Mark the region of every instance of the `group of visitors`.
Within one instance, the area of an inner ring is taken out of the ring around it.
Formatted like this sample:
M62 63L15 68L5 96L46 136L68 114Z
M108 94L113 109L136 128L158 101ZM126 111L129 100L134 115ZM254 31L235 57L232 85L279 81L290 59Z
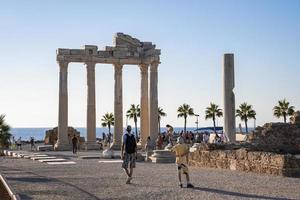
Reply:
M167 131L168 132L160 133L159 133L157 138L156 141L156 149L158 149L159 150L164 148L164 146L169 145L173 146L173 136L174 130L172 126L168 124L166 125Z
M16 141L14 136L13 135L10 139L10 146L12 149L23 150L22 145L23 147L23 143L30 144L30 150L32 151L36 150L35 151L37 150L35 143L35 141L34 137L29 137L31 138L27 141L22 141L22 137L19 137Z
M103 131L102 136L104 144L104 146L107 146L108 145L109 147L112 141L112 134L110 132L106 135L105 131L104 133Z
M182 173L186 176L187 188L192 188L194 187L190 182L189 172L188 167L188 163L189 147L184 141L183 137L179 136L177 139L177 144L174 144L172 139L173 137L173 127L167 124L167 135L169 139L169 145L172 145L171 151L175 153L176 157L176 164L178 172L179 187L183 187L181 176ZM127 176L126 184L130 184L132 179L133 171L136 165L137 151L137 141L135 137L131 132L132 129L131 126L127 126L126 131L122 138L121 155L121 159L123 160L122 167ZM152 150L151 142L151 138L148 136L146 144L146 151ZM157 141L160 141L162 136L159 134Z

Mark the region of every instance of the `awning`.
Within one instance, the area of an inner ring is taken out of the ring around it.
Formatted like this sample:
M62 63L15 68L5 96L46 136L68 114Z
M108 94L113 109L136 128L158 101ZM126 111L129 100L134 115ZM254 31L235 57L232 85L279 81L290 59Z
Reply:
M214 127L201 127L195 130L196 131L214 131ZM216 127L216 131L223 131L223 127Z

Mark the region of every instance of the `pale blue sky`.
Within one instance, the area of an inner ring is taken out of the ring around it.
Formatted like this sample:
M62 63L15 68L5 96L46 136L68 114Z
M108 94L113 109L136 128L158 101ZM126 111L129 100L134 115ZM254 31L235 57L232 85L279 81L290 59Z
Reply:
M222 105L221 69L223 53L235 53L236 103L239 104L245 101L253 105L257 113L257 124L278 120L272 116L272 109L278 100L285 98L300 110L300 86L299 82L300 66L300 0L271 0L193 1L140 1L124 1L61 0L43 1L35 0L11 1L0 1L0 65L1 73L0 86L1 90L0 113L7 114L7 121L14 127L51 127L57 125L58 107L58 67L55 58L57 48L79 48L86 44L98 45L100 49L112 44L113 35L117 32L124 32L145 41L152 41L162 50L161 61L159 68L159 104L169 115L163 119L162 125L169 123L175 126L183 126L183 119L177 119L176 111L178 106L184 103L190 104L200 116L200 126L212 125L211 121L204 121L204 111L211 101ZM86 71L84 66L79 64L71 64L69 68L69 124L73 126L86 126ZM96 72L97 112L97 126L100 126L100 119L104 112L113 112L113 68L108 65L97 65ZM139 104L140 92L140 76L137 66L126 66L124 70L124 112L132 103ZM188 126L195 126L195 117L188 119ZM222 118L218 123L222 126Z

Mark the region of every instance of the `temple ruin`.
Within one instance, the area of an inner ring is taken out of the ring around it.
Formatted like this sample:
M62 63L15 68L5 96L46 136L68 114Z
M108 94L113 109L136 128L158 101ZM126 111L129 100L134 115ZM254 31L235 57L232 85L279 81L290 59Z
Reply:
M142 42L139 40L123 33L117 33L114 38L114 46L106 46L104 50L98 50L98 47L93 45L85 45L83 49L67 49L59 48L57 51L57 61L59 65L59 105L58 128L58 139L55 145L55 150L67 150L71 149L71 145L69 144L67 132L68 132L68 64L73 62L85 64L87 71L87 132L86 149L98 149L96 142L96 110L95 87L95 68L96 64L113 64L115 72L114 97L114 111L115 121L113 142L111 148L114 149L120 149L121 143L121 139L123 132L123 100L122 77L122 70L124 65L136 65L140 68L141 78L141 97L140 101L141 111L141 144L144 148L148 135L154 140L158 134L158 91L157 87L158 81L158 66L160 63L160 49L156 49L155 45L150 42ZM150 88L148 84L149 78L149 70L150 72Z

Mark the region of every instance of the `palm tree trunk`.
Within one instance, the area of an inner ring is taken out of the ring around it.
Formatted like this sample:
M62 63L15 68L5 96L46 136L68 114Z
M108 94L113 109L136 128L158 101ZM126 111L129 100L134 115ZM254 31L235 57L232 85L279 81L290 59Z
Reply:
M285 124L286 122L286 115L287 114L283 113L284 121Z
M133 121L135 122L135 127L136 135L136 139L138 139L137 126L137 120Z
M184 133L186 133L186 129L187 117L184 117Z
M111 125L109 123L108 126L109 132L108 132L110 135L111 131Z
M216 134L216 126L215 121L215 117L213 115L213 121L214 131Z
M159 130L159 135L161 132L161 123L159 118L158 122Z
M246 133L247 135L248 132L247 119L245 119L245 123Z

